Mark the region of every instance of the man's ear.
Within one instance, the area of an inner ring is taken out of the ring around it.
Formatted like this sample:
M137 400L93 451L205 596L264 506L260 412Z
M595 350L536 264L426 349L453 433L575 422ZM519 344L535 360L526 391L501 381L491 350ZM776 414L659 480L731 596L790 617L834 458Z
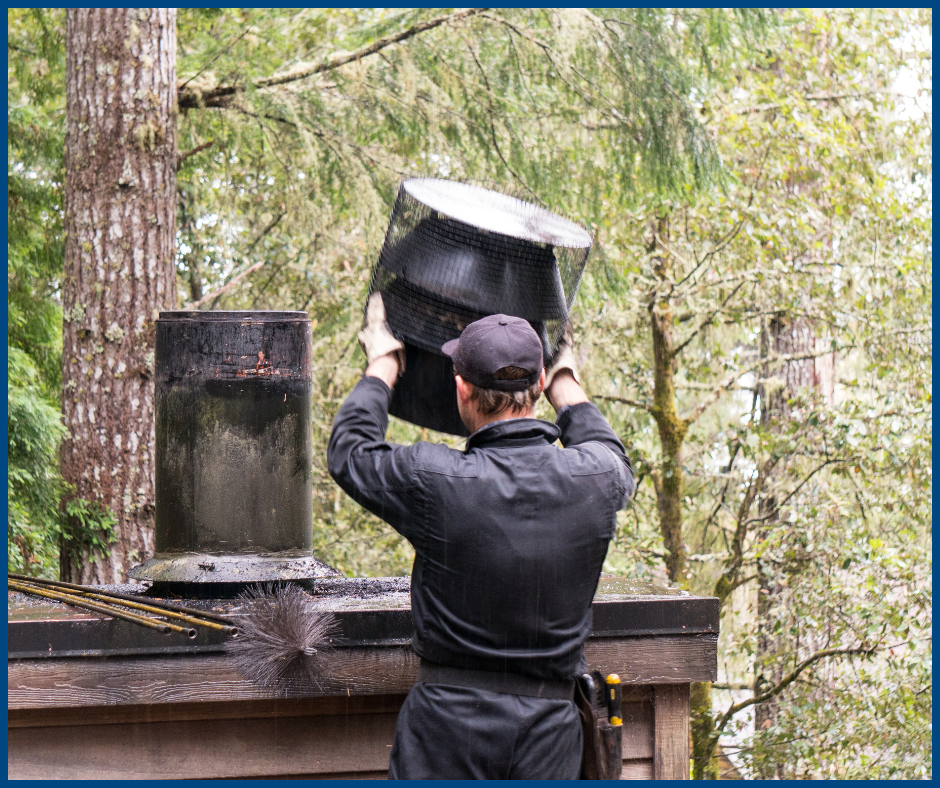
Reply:
M547 376L546 370L543 368L539 380L540 391L544 392Z
M465 405L469 402L472 394L472 384L466 381L458 374L455 377L457 391L457 395L461 403Z

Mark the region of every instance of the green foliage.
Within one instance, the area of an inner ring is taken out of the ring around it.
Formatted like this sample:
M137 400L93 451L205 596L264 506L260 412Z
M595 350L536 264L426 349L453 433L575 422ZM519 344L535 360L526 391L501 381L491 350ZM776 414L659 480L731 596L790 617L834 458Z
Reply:
M219 84L247 86L223 107L186 109L180 115L178 266L182 301L217 309L305 309L313 320L315 550L347 575L394 575L408 573L414 554L404 540L337 490L325 470L325 448L334 413L365 365L355 337L370 276L400 179L422 174L497 184L591 225L597 239L576 305L576 333L586 387L628 446L641 482L635 499L621 519L605 570L662 581L665 554L651 475L663 469L663 453L650 401L654 373L649 305L669 304L676 341L676 406L690 422L682 454L683 532L697 594L726 593L720 644L722 681L751 685L757 672L778 678L823 647L875 651L816 661L777 697L773 724L753 732L745 709L730 722L752 774L804 777L921 777L930 775L931 309L932 227L929 12L892 9L760 12L713 9L501 9L433 28L345 66L278 86L258 88L255 83L449 13L431 9L179 9L179 81L206 93ZM51 572L57 540L108 547L110 517L92 504L73 504L67 526L59 519L55 464L60 353L64 104L61 10L10 9L8 86L10 439L10 565ZM446 439L392 419L388 438L401 442ZM767 359L788 350L836 355L786 363ZM654 255L652 228L659 221L669 232ZM223 293L219 289L259 262L262 266Z
M106 551L116 539L114 514L98 503L79 499L70 500L60 512L60 500L70 491L59 474L58 449L65 432L60 412L45 399L39 384L40 375L29 356L18 348L8 347L8 571L53 578L58 576L60 548L80 556L83 549Z
M110 545L117 541L116 525L117 520L113 512L101 503L82 499L72 499L65 504L64 511L56 530L61 550L65 552L76 562L81 556L91 553L106 555L110 549Z
M8 437L8 567L49 576L57 573L57 546L54 529L58 516L58 502L63 490L58 470L58 446L64 431L58 407L61 372L61 310L58 292L63 262L64 236L62 222L64 167L64 12L60 9L8 9Z
M8 343L30 355L41 374L43 386L54 396L61 377L61 310L58 294L64 251L63 231L65 98L64 89L64 11L60 9L9 9L8 141Z
M748 734L746 709L730 726L751 739L740 754L755 775L804 777L929 775L931 451L931 278L930 125L913 101L899 94L895 80L907 69L929 90L929 62L923 50L930 14L868 10L789 14L770 55L739 63L739 79L732 91L717 91L702 104L731 175L724 190L694 199L633 205L610 189L608 210L600 217L594 268L582 286L578 327L588 386L647 474L661 467L664 456L649 406L653 375L648 304L669 302L675 316L677 405L680 417L693 417L683 450L684 542L692 558L694 591L708 595L727 593L720 644L720 680L736 685L752 685L757 673L779 679L820 649L875 649L872 657L838 656L816 662L775 699L775 722ZM658 532L657 500L651 485L642 484L608 557L608 568L638 566L635 550L664 557ZM652 221L667 217L666 255L650 253ZM761 363L761 357L790 352L820 355L818 360ZM899 694L897 715L888 710L894 690Z
M882 649L870 657L851 657L843 664L820 664L803 674L798 687L783 704L775 724L757 733L744 759L756 772L767 771L767 764L779 764L781 751L788 754L785 776L848 779L930 779L930 762L922 756L931 752L932 673L930 560L922 561L923 540L905 529L892 540L873 538L871 526L858 521L847 532L843 523L831 523L825 534L817 533L822 543L812 544L813 566L788 582L786 599L773 611L775 625L797 643L836 643L859 638L882 643Z
M38 384L39 374L29 356L18 348L8 346L8 570L48 576L56 575L58 570L58 547L55 537L59 500L64 486L58 471L58 447L65 430L61 422L60 412L45 399Z

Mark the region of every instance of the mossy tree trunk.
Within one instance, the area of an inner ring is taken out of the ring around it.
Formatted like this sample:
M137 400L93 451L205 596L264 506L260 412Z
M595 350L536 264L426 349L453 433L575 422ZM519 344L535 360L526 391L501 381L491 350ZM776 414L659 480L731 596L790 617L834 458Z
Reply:
M114 583L126 580L127 570L152 554L154 501L154 421L153 388L154 320L160 310L175 308L176 151L176 9L75 8L66 12L66 240L63 291L63 416L70 433L61 448L62 474L75 487L76 497L109 508L116 516L116 540L109 550L94 550L76 529L77 538L63 543L60 572L64 579L86 583Z
M659 217L654 221L651 251L655 253L654 270L661 285L651 296L648 306L652 331L654 378L653 404L651 413L656 422L661 444L662 456L661 465L650 474L655 488L660 527L667 553L666 566L669 579L688 590L690 582L686 548L682 530L682 498L683 478L681 462L683 442L689 425L678 416L676 401L676 354L674 336L675 317L668 293L668 286L672 273L671 258L665 246L668 242L669 222L668 217Z
M653 253L653 269L660 284L651 295L648 305L652 335L654 379L653 402L650 412L657 424L662 454L659 466L650 472L655 491L660 528L667 553L665 561L668 577L675 585L688 590L691 583L682 514L683 484L682 448L690 423L679 416L676 399L677 350L675 336L676 318L670 298L673 269L671 257L668 251L669 218L661 215L653 223L653 239L649 250ZM693 775L696 779L717 778L717 766L712 756L717 738L714 729L710 682L698 682L692 684L690 701L693 766Z

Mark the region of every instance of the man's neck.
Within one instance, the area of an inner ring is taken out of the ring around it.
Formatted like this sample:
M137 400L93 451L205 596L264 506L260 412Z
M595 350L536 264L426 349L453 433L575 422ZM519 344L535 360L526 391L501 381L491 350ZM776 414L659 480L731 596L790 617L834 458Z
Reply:
M475 421L473 433L489 425L502 421L514 420L524 418L533 418L536 410L532 408L524 412L513 411L509 408L496 414L484 416L479 413L475 414Z

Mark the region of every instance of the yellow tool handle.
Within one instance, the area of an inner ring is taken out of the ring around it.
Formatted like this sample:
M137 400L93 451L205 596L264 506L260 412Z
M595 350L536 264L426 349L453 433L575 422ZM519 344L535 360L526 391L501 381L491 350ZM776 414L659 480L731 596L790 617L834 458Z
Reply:
M611 674L606 677L606 685L608 716L608 723L616 727L622 725L621 683L619 675L615 674Z

